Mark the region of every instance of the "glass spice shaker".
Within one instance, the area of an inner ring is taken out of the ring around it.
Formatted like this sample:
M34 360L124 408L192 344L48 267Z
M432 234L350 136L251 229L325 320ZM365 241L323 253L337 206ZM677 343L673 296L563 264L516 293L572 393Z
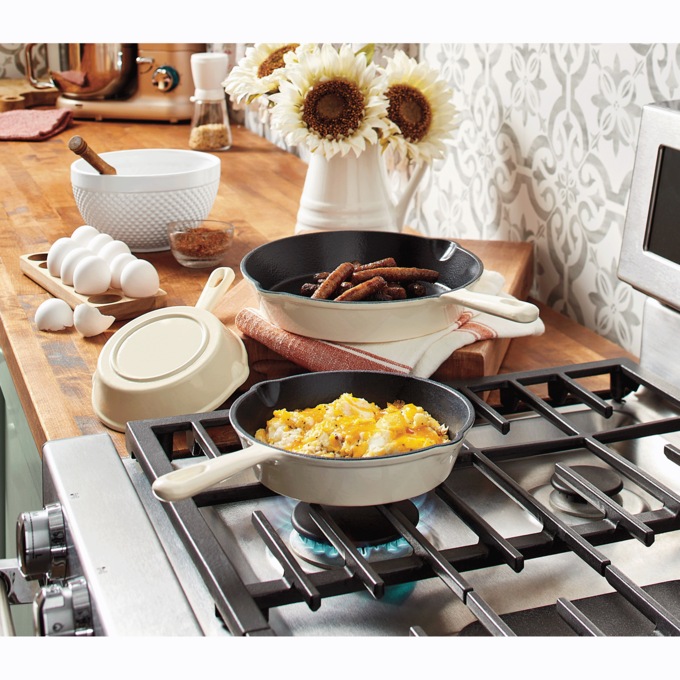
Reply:
M191 66L195 92L192 99L194 106L189 143L191 149L202 151L226 151L231 147L232 141L225 91L222 84L226 78L228 67L228 55L221 53L197 53L191 55Z

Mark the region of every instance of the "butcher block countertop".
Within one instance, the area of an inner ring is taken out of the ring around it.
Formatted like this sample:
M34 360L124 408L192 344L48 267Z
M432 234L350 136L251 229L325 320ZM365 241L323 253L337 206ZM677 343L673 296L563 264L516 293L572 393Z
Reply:
M81 135L97 153L129 148L188 148L189 125L122 121L74 121L68 130L42 142L0 142L0 344L38 449L48 440L105 432L110 434L122 457L126 455L124 435L108 429L97 420L91 405L91 381L102 346L125 321L117 321L106 333L84 340L73 328L59 333L38 331L33 321L36 308L51 295L20 270L20 256L47 251L57 238L66 236L83 223L71 191L70 166L76 158L67 145L72 135ZM236 241L225 264L236 271L236 284L214 313L233 329L234 315L243 306L234 296L242 279L238 263L249 250L272 239L292 235L306 170L303 161L238 126L233 127L233 148L219 155L222 161L221 184L211 217L232 221L236 226ZM513 339L502 346L474 344L445 365L453 377L456 370L500 373L630 356L619 347L552 310L539 303L546 330L542 336ZM460 244L478 254L487 268L500 271L522 298L530 291L533 256L531 244L460 240ZM162 288L167 294L166 305L195 305L210 272L181 268L167 252L138 255L152 262L159 272ZM296 370L269 350L246 343L255 361L249 382Z

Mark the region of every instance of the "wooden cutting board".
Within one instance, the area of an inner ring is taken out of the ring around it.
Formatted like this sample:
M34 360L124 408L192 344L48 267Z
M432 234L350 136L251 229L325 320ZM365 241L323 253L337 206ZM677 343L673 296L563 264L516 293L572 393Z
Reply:
M53 106L59 96L59 92L56 88L40 89L34 88L30 83L23 79L0 79L0 112L11 111L9 110L30 108L40 106Z
M234 325L234 320L239 311L246 307L258 307L257 295L249 283L243 280L234 286L216 312L226 325L242 338L248 352L251 374L244 388L262 380L282 377L299 373L302 369L261 343L241 333ZM526 299L530 293L534 272L533 244L497 241L457 240L460 245L479 256L486 270L496 271L504 276L506 283L504 291L520 299ZM497 374L511 341L508 337L477 342L457 350L440 367L432 377L436 379L448 380Z

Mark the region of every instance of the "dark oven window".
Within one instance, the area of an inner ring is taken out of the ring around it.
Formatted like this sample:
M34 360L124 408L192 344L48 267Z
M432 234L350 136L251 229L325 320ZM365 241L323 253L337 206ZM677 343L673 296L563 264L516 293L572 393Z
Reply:
M680 151L666 146L660 146L655 179L653 188L649 222L647 229L645 249L657 255L680 265Z

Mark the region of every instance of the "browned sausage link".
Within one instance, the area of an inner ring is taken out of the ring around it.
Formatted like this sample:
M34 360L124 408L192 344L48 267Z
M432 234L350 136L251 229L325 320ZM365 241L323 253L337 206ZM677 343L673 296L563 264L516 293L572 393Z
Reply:
M350 281L343 281L340 285L336 290L333 296L334 300L336 298L347 290L353 287L354 283L353 285Z
M387 284L385 280L379 275L352 287L347 290L335 299L337 301L357 301L364 300L377 292L386 288Z
M360 283L373 276L382 276L386 281L404 283L418 280L430 282L435 282L439 277L439 272L430 269L411 267L388 267L384 268L379 268L363 271L355 271L351 278L354 283Z
M388 257L383 259L369 263L365 264L359 264L355 266L355 272L384 267L392 267L396 266L396 260L392 257Z
M385 294L389 296L391 300L392 299L406 299L407 295L406 289L402 286L398 285L388 285L385 290Z
M350 277L354 270L354 265L348 261L337 266L320 284L318 289L310 296L314 299L328 299L332 298L334 294L339 287L341 283Z
M420 282L413 282L406 285L407 297L416 298L425 296L427 294L427 290L424 284Z
M307 297L311 297L314 292L318 288L319 284L315 283L309 282L302 284L300 291L301 294Z

